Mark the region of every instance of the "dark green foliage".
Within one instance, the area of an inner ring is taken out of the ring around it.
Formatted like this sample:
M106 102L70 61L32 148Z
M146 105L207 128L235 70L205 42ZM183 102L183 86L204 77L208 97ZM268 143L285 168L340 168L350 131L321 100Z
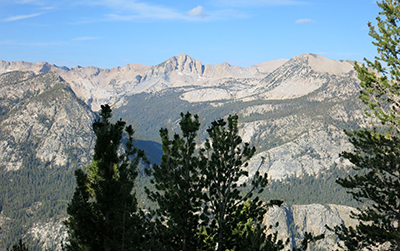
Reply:
M255 147L250 147L248 143L242 143L241 137L238 134L238 117L236 116L228 116L228 123L222 119L212 122L211 127L207 130L209 137L206 141L205 148L202 152L201 157L205 163L205 167L201 169L205 190L209 192L205 194L205 204L206 206L204 210L208 223L204 230L209 242L210 247L215 247L219 250L244 250L249 247L248 242L249 238L255 234L259 234L263 233L264 227L261 226L262 219L266 212L269 206L279 205L283 202L275 201L269 205L265 205L258 197L253 197L253 193L261 193L267 184L268 180L266 175L262 176L258 172L248 181L241 183L239 179L248 179L248 173L245 169L248 161L252 158L255 152ZM241 225L246 223L250 219L254 227L259 229L254 233L248 228L245 235L240 229ZM242 196L239 188L245 188L247 185L251 187L249 192ZM262 243L266 240L259 236L258 244ZM248 211L244 208L248 206Z
M347 129L351 130L359 128L357 119L350 119L346 121L331 117L332 113L331 109L336 105L340 106L349 114L357 110L362 109L363 104L355 95L351 96L346 99L341 99L327 100L323 102L309 101L315 98L315 92L305 96L293 99L281 100L256 100L247 102L234 100L226 100L211 102L200 102L190 103L181 99L180 96L186 92L179 89L169 89L159 93L146 93L136 94L126 98L129 109L122 107L116 109L116 114L134 125L139 138L153 141L161 142L157 133L160 127L168 126L170 133L174 133L179 131L179 115L182 110L197 113L201 119L201 124L198 134L199 141L204 141L207 137L206 128L215 118L222 117L227 117L229 114L236 113L240 115L240 122L244 123L264 120L265 124L262 123L252 138L251 143L257 147L257 151L264 151L283 144L292 140L304 133L308 131L309 127L304 127L304 131L296 131L296 125L303 127L304 123L304 118L309 118L311 122L310 127L315 126L320 122L327 126L332 125L340 129ZM245 109L259 106L260 105L270 105L275 108L270 111L260 112L244 113ZM337 81L341 83L354 82L354 76L345 76L343 77L335 77L333 81ZM292 137L282 137L277 132L283 128L287 128L294 133ZM283 125L278 122L283 118L293 118L292 123Z
M358 212L353 212L352 216L361 221L355 228L342 225L337 226L333 229L348 250L364 250L363 248L370 250L378 247L387 250L400 250L400 127L400 115L399 111L400 105L400 61L399 57L400 29L400 2L392 0L383 0L377 3L382 10L377 18L377 29L369 23L371 37L375 40L373 44L377 47L378 55L374 62L366 60L369 69L364 65L355 64L362 87L360 98L369 108L368 115L379 121L386 127L380 128L383 133L377 132L377 129L356 131L348 134L355 149L353 152L345 152L341 155L348 159L354 164L354 168L358 170L364 170L365 174L352 176L338 180L339 185L351 189L350 192L356 200L370 202L366 208L358 208Z
M382 10L377 18L377 29L369 23L370 30L369 35L375 40L373 43L377 48L378 56L376 56L374 61L365 60L369 69L363 64L361 65L357 63L355 65L362 88L360 99L367 105L370 110L369 115L377 118L384 124L389 125L399 133L400 116L399 111L400 105L400 101L399 97L400 93L400 66L399 51L398 47L400 42L400 5L398 1L392 0L383 0L377 4ZM373 69L373 71L368 70Z
M346 167L341 167L333 166L328 169L322 170L316 175L310 174L305 172L300 176L293 175L287 178L280 180L273 180L269 181L268 186L260 196L260 199L264 201L270 197L279 198L289 205L324 204L332 204L345 205L353 207L360 206L362 203L357 202L351 195L347 193L348 189L342 187L335 182L339 178L343 178L349 175L354 175L359 172Z
M32 72L14 72L0 74L0 84L7 94L9 89L11 94L1 97L0 120L4 128L0 132L0 141L6 142L7 149L2 161L7 162L7 166L1 166L0 175L0 207L3 218L1 236L1 245L4 250L17 242L22 237L32 250L40 250L39 240L35 239L28 231L35 227L43 227L48 224L54 224L56 228L60 219L65 217L67 204L71 199L75 185L74 170L83 163L89 154L82 146L82 142L75 143L70 141L73 137L82 139L86 143L90 143L91 135L86 133L84 124L87 117L80 118L82 114L91 115L88 107L73 94L67 84L56 73L45 73L36 75ZM48 143L48 137L57 138L59 145L53 145L57 157L52 154L48 155L48 148L40 148ZM65 111L68 116L62 118L71 122L71 127L61 125L60 121L54 124L56 116ZM59 165L58 157L64 157L61 155L68 156L65 165ZM49 249L55 248L59 241L55 239L53 243L47 243ZM54 236L61 239L61 233L54 231Z
M197 115L192 119L190 112L185 115L181 114L181 118L180 124L182 131L182 136L175 134L172 140L169 137L167 129L161 129L160 134L162 141L162 147L164 154L162 157L160 166L154 164L152 172L154 179L153 181L155 190L151 191L147 189L150 200L158 203L158 208L155 212L159 222L164 223L168 229L163 229L161 232L164 246L171 250L196 250L200 244L197 234L200 217L199 213L202 209L202 187L200 183L200 175L199 171L201 166L200 160L194 155L195 149L195 138L200 125ZM161 224L158 227L163 228Z
M308 250L309 245L312 243L316 242L316 241L324 239L326 237L322 234L317 236L313 236L311 233L305 232L304 235L304 237L299 248L293 248L293 251L304 251ZM312 247L311 250L313 250Z
M0 195L0 201L2 213L11 220L5 221L2 231L2 244L6 247L10 247L26 234L28 228L37 222L47 222L50 220L57 220L66 216L66 212L67 202L71 200L75 183L72 169L58 168L49 169L46 165L49 163L41 163L41 161L32 155L25 156L24 167L16 171L6 172L0 174L0 182L1 186ZM39 247L35 246L29 238L24 241L30 245L32 250L39 250Z
M12 246L12 248L10 249L7 248L7 251L28 251L30 250L26 247L25 243L22 242L22 239L20 239L18 244Z
M100 113L101 118L93 123L93 129L97 137L95 147L95 152L92 164L88 166L86 172L80 169L75 171L77 186L72 201L68 206L67 211L70 216L64 223L68 229L69 241L64 248L68 250L140 250L139 244L144 242L145 235L143 214L137 208L137 202L135 196L132 192L134 185L134 181L137 175L136 168L140 160L144 158L143 152L133 147L133 131L131 126L126 126L122 120L110 124L111 112L110 106L104 105ZM125 144L124 154L118 154L124 130L128 135L128 140Z
M229 250L249 250L247 251L259 250L274 251L283 250L289 243L289 237L285 241L277 239L278 233L276 232L267 235L265 231L266 231L266 227L259 220L261 219L252 218L256 215L252 211L254 210L259 211L257 204L250 200L248 200L240 207L241 211L236 211L234 215L236 219L237 225L233 226L231 235L229 238L231 249ZM271 206L276 204L279 206L281 202L279 201L274 201L273 204L271 203L267 206Z
M174 89L169 89L162 92L153 94L143 93L134 95L127 97L128 106L131 109L126 109L122 107L117 109L115 114L124 119L135 126L139 139L151 140L161 143L158 132L161 127L169 126L171 132L178 132L179 130L178 122L180 121L180 115L181 111L203 111L198 114L203 118L201 122L204 126L200 125L199 136L202 140L205 136L205 132L206 126L203 124L208 124L216 117L226 116L233 111L239 111L239 107L238 103L230 102L226 103L223 107L215 108L208 102L192 103L180 99L181 91Z
M355 165L354 169L361 169L367 172L362 175L356 175L346 178L337 180L340 185L351 190L349 191L355 199L361 202L369 201L372 205L366 208L358 208L359 212L353 212L352 217L360 220L360 224L356 228L348 227L341 225L335 227L335 231L346 247L350 250L360 250L365 247L370 247L379 246L387 242L391 243L391 250L400 250L400 231L399 227L400 219L400 157L400 140L397 136L388 138L374 131L365 130L361 130L353 133L348 133L351 142L355 148L354 152L345 152L341 155L349 160Z
M272 200L267 203L262 202L255 194L260 194L266 186L268 181L266 175L260 175L258 171L250 178L245 170L248 161L255 154L255 148L243 143L238 133L238 116L228 116L228 122L222 119L213 122L207 132L209 136L203 148L196 150L195 138L200 126L199 120L197 116L192 117L190 113L182 114L180 124L182 136L175 134L171 141L167 129L160 129L163 153L160 166L156 165L147 172L153 174L154 191L147 190L150 199L158 204L158 208L153 212L158 225L158 238L167 250L283 250L289 241L277 240L277 233L266 235L266 226L262 225L263 218L269 207L282 205L282 200ZM242 193L244 187L248 187L248 192ZM311 234L308 242L313 240Z

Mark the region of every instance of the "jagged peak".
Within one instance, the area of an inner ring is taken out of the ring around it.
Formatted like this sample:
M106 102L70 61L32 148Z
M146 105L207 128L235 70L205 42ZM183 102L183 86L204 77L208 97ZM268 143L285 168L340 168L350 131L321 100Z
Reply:
M185 59L195 60L193 58L188 55L184 53L180 53L179 55L175 56L177 59L182 59L187 60Z
M201 62L199 61L194 59L186 54L182 53L178 55L173 57L155 66L155 69L164 69L164 67L167 72L175 71L176 70L179 72L195 72L199 74L201 74L203 66Z
M167 60L167 61L171 61L177 63L178 65L182 65L186 63L197 62L201 62L199 61L194 59L188 55L184 53L181 53L180 55L174 56Z
M52 66L52 65L47 62L44 62L42 65L41 69L38 71L41 73L45 73L49 72Z

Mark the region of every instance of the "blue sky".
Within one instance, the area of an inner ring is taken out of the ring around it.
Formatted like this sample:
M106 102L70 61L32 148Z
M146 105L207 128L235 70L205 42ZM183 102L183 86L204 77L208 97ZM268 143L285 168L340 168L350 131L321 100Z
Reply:
M207 0L203 1L191 0L160 1L155 0L0 0L0 60L10 61L47 62L58 65L72 67L77 65L111 68L132 63L148 65L156 65L173 56L185 53L205 64L216 64L224 62L244 67L267 61L291 57L306 53L315 53L335 60L348 59L361 61L364 57L372 59L376 51L368 34L367 23L375 20L379 10L374 0Z

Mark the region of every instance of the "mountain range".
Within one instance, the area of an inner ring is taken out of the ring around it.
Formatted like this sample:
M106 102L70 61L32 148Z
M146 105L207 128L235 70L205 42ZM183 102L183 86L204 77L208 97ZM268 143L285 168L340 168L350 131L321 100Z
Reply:
M351 130L369 126L370 121L363 113L364 106L358 98L360 87L352 61L336 61L313 54L298 55L289 60L281 59L244 68L224 63L216 65L205 65L185 54L181 54L154 66L132 64L111 69L101 69L94 67L65 67L44 63L12 62L0 61L0 161L2 189L0 224L2 228L1 236L9 244L21 237L33 240L40 248L57 249L65 233L59 222L65 217L65 205L71 198L74 185L73 170L87 165L91 159L94 137L91 127L101 104L111 104L116 119L121 118L134 126L138 147L143 148L153 163L158 163L161 153L158 132L161 127L167 127L171 132L178 132L180 113L188 111L199 115L202 124L197 144L202 145L206 136L205 130L213 120L237 113L240 119L240 134L244 140L257 147L257 154L249 164L249 172L253 173L261 163L261 171L266 172L272 181L283 186L306 175L316 178L342 170L347 174L349 163L338 156L340 152L352 149L343 130ZM348 213L355 204L348 197L317 199L311 199L309 188L304 187L304 196L266 217L266 222L277 221L284 222L280 231L299 240L303 230L316 233L328 233L324 224L355 223L348 218ZM337 239L331 237L316 245L321 248L334 245ZM139 202L146 204L143 192L138 188ZM300 200L310 205L298 206ZM146 178L142 177L140 182L146 183ZM318 219L314 215L325 215Z

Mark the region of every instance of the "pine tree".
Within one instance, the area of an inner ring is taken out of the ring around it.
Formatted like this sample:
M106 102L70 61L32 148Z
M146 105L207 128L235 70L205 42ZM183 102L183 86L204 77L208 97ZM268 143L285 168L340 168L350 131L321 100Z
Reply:
M366 207L358 208L357 212L352 212L352 217L361 221L355 228L342 225L336 226L334 230L345 247L349 250L362 250L366 248L370 250L375 247L383 247L387 250L400 250L400 133L400 84L400 46L400 3L396 0L384 0L377 3L382 10L377 18L377 29L369 23L370 30L369 34L376 41L372 42L377 48L378 55L373 62L365 59L367 65L355 63L355 68L361 81L362 90L360 97L369 108L366 114L381 122L382 126L347 133L355 150L351 152L344 152L342 156L350 160L356 170L363 170L360 174L336 181L342 186L351 189L350 192L356 200L366 202Z
M152 191L146 190L150 200L157 202L159 207L155 213L158 223L159 233L167 250L180 250L185 251L192 250L196 250L200 244L199 239L197 235L202 203L202 193L199 181L200 176L199 172L200 166L199 158L195 154L195 139L200 125L197 114L192 118L190 113L181 114L180 127L183 135L174 134L172 141L169 137L168 130L164 128L160 130L160 134L162 141L162 149L164 153L162 157L160 166L154 165L152 172L154 179L152 181L155 185L156 191Z
M212 123L211 127L207 130L209 135L204 148L196 147L195 139L200 126L198 115L181 114L180 126L182 135L175 134L171 140L166 129L160 129L163 153L160 166L154 165L152 172L156 191L147 191L150 199L158 203L159 208L154 211L155 219L159 222L158 229L159 236L167 250L231 250L283 250L287 242L277 239L277 233L265 235L266 226L262 225L262 220L269 206L279 205L283 202L275 200L265 203L261 202L257 197L253 196L254 193L261 193L267 182L267 176L257 173L247 181L248 173L245 169L247 162L255 153L255 147L251 148L248 143L243 143L238 133L238 116L229 116L228 123L221 119ZM244 192L246 185L250 187L248 192Z
M144 152L133 147L133 136L134 132L131 126L125 126L125 122L120 120L115 123L109 122L112 115L111 108L107 105L101 105L100 118L93 123L93 129L96 136L94 151L93 163L87 167L86 171L79 169L75 172L77 185L74 195L66 210L70 216L64 223L68 229L69 243L64 244L66 250L139 250L139 244L144 242L145 231L144 226L144 218L138 209L135 196L132 192L134 185L134 181L137 175L136 168L140 160L145 160ZM124 150L120 149L124 132L129 136ZM120 155L119 151L123 151Z
M277 205L280 206L282 201L273 200L268 204L263 203L258 197L253 196L254 193L261 193L268 183L267 174L261 175L258 170L253 177L249 178L248 172L246 171L247 163L254 155L256 150L255 147L250 147L248 143L243 143L241 138L238 134L238 115L233 116L229 115L228 122L222 119L212 122L211 128L207 129L209 137L206 141L205 146L202 152L202 158L205 163L205 167L201 169L201 173L205 190L207 191L205 201L205 208L204 212L208 219L208 223L203 232L207 237L209 247L213 250L255 250L265 250L261 248L269 244L278 248L275 250L280 250L284 247L283 242L266 238L264 232L266 226L262 226L262 220L269 206ZM249 191L244 194L240 191L250 186Z

